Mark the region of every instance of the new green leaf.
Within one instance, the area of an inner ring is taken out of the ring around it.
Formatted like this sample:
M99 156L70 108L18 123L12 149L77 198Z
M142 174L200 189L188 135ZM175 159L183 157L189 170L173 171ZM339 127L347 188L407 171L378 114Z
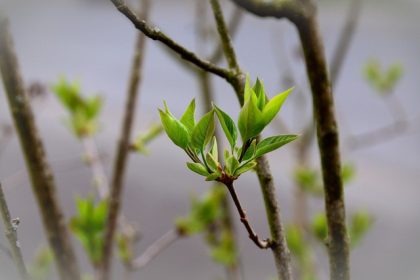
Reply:
M272 98L265 106L263 110L263 116L265 125L269 124L272 120L277 114L278 113L289 94L293 91L293 87L281 93Z
M259 143L257 145L257 149L255 154L255 158L257 158L265 154L275 150L290 142L295 140L299 136L295 135L278 135L280 136L275 136L267 138L263 140Z
M204 166L200 163L192 163L188 162L187 165L188 168L192 171L200 175L204 176L208 176L209 174L205 166Z
M192 134L191 142L193 147L199 149L200 151L204 151L205 146L209 143L212 138L214 134L215 125L214 120L214 112L213 110L204 115L194 128Z
M230 144L231 148L235 147L238 131L237 133L237 128L233 120L226 113L216 106L214 106L215 110L216 113L223 130Z
M186 110L182 116L180 120L183 125L187 128L190 133L192 133L193 130L195 125L195 116L194 118L195 112L195 99L193 99L190 103Z
M186 127L178 120L166 109L166 112L163 112L163 111L159 109L160 116L163 127L165 131L168 136L173 142L176 145L182 148L183 149L187 148L188 145L190 141L190 136Z

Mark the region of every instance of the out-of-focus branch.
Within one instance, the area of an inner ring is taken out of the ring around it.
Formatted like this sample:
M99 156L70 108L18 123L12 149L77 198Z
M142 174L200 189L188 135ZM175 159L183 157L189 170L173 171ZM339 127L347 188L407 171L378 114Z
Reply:
M114 164L110 194L109 199L108 215L106 220L105 237L103 249L103 258L100 267L99 278L105 280L110 279L111 262L113 249L114 239L119 215L124 183L124 177L126 170L130 148L132 129L135 115L135 111L138 97L139 86L141 81L146 39L146 33L142 34L138 34L133 62L129 80L127 97L118 145ZM149 11L149 0L144 0L142 8L143 12L142 17L147 20Z
M212 63L199 57L193 52L187 49L162 32L159 28L150 26L145 19L139 19L133 11L121 0L111 0L115 7L131 21L137 29L150 38L161 42L178 54L184 59L192 63L198 67L215 74L227 80L228 81L232 81L233 75L231 71L227 69L219 67Z
M175 229L172 229L165 234L152 244L144 251L142 255L133 260L133 261L130 265L130 269L135 270L141 269L162 252L183 236Z
M360 134L351 136L347 139L346 143L351 150L355 150L364 148L389 141L399 137L403 134L410 131L412 127L420 122L420 116L418 116L410 120L395 121L394 123L381 127L375 130L370 131ZM418 127L417 130L418 131L420 127Z
M88 164L91 168L93 177L93 182L98 192L99 197L102 199L107 199L109 192L109 183L98 151L97 146L92 136L84 137L81 140L84 147L85 152L86 160Z
M33 189L42 218L45 231L52 249L54 253L58 271L61 279L66 280L75 280L80 279L80 274L73 249L71 245L63 213L56 195L56 189L51 170L47 161L43 146L28 99L27 93L23 84L23 80L20 74L17 60L13 45L11 36L9 32L7 19L0 15L0 68L6 93L8 100L10 109L26 162L27 169L31 179Z
M17 225L14 225L10 215L9 209L6 200L1 183L0 184L0 210L4 226L5 226L5 233L10 245L10 249L11 255L17 267L20 277L24 280L28 279L28 275L21 251L17 235Z
M340 33L337 46L336 46L331 62L330 66L331 80L332 86L334 87L340 74L342 67L342 65L347 55L349 47L356 29L360 14L361 8L361 0L350 0L350 5L349 10L347 14L345 23Z

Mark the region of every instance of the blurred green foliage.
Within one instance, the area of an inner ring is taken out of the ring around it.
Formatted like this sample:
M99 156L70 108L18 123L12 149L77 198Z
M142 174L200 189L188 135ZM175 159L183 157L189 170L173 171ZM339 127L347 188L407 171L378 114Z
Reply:
M372 59L365 64L363 72L365 77L368 82L379 94L384 96L392 93L396 85L401 78L403 74L403 69L401 64L395 63L389 66L388 69L383 69L380 63L377 59Z

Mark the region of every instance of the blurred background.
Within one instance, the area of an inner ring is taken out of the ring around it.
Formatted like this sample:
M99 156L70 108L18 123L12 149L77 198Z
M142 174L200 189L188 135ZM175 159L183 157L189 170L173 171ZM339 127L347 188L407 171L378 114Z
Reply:
M343 161L354 166L355 176L346 188L347 214L365 208L372 216L374 221L371 229L351 254L352 279L420 279L420 202L420 144L419 108L420 32L419 28L420 0L371 0L363 1L353 36L334 90L336 109L339 120ZM75 214L74 199L76 195L84 196L92 191L90 169L82 163L83 148L64 123L67 113L48 88L62 76L79 81L85 95L101 94L105 102L99 122L100 129L95 137L107 174L111 175L112 164L121 122L136 34L132 24L107 1L81 0L65 1L1 0L0 9L8 15L22 72L27 85L37 82L47 87L46 93L31 102L58 186L58 194L67 218ZM190 195L206 192L212 186L185 168L186 156L164 134L148 145L149 155L131 154L124 194L124 214L139 225L142 237L136 248L138 253L171 228L176 217L187 214L190 208ZM286 20L261 19L245 12L233 40L240 65L254 80L257 76L264 81L269 97L294 85L297 90L285 104L280 115L281 122L293 133L300 134L311 115L308 85L295 28ZM192 98L196 97L200 115L203 103L197 78L169 54L160 43L148 40L134 134L147 130L152 123L159 121L157 109L165 98L175 116L180 116ZM0 94L0 176L13 216L20 218L21 223L18 230L22 251L29 262L39 247L46 242L36 204L31 190L17 138L6 130L12 122L2 86ZM224 279L223 267L212 262L202 236L179 240L143 269L132 275L133 279ZM177 41L205 56L219 43L210 12L199 20L207 20L210 30L205 39L198 39L196 0L153 0L151 10L151 21ZM288 146L269 155L284 223L292 222L294 197L293 171L296 165L296 149ZM239 239L239 246L245 279L268 279L276 275L271 253L256 249L241 226L234 211ZM319 19L328 61L331 60L352 1L319 1ZM263 237L268 235L264 206L255 174L246 174L237 182L237 191L252 222ZM386 97L367 80L364 71L373 58L385 69L398 63L404 73ZM211 77L216 104L236 118L239 106L231 87L221 78ZM316 248L319 279L328 279L327 254L320 243ZM15 269L6 254L0 253L1 279L15 279ZM308 200L310 215L323 210L323 199L312 198ZM75 239L81 266L89 273L89 264L79 244ZM375 140L356 142L359 136L379 130L383 131ZM315 168L319 166L316 145L312 144L309 164ZM234 8L230 1L222 1L226 17L230 18ZM281 133L282 126L274 125L264 132L265 136ZM114 273L118 276L123 267L116 262ZM8 244L2 235L0 245Z

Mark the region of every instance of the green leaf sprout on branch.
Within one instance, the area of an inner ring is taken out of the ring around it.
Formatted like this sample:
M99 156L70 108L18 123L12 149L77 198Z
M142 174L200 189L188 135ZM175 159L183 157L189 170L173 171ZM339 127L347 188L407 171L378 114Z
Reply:
M80 87L78 83L71 83L62 77L59 82L53 86L52 90L59 100L69 113L70 117L68 122L74 134L79 138L91 136L98 131L98 119L103 103L101 97L97 95L92 97L86 97L82 96Z
M240 112L237 126L230 116L219 107L213 104L213 109L206 113L196 124L195 117L195 100L192 100L180 119L173 116L165 101L163 110L159 109L162 124L164 130L173 143L183 149L192 161L187 163L187 167L194 172L205 177L207 181L218 181L224 183L230 183L237 179L240 175L254 168L256 164L256 159L267 153L271 152L296 139L298 135L280 135L267 138L257 143L257 137L279 112L283 104L293 88L287 90L268 100L263 84L258 78L255 85L251 87L249 78L247 78L244 92L245 102ZM222 163L217 146L221 141L214 136L216 116L231 148L225 149ZM238 148L237 143L239 133L243 144Z

